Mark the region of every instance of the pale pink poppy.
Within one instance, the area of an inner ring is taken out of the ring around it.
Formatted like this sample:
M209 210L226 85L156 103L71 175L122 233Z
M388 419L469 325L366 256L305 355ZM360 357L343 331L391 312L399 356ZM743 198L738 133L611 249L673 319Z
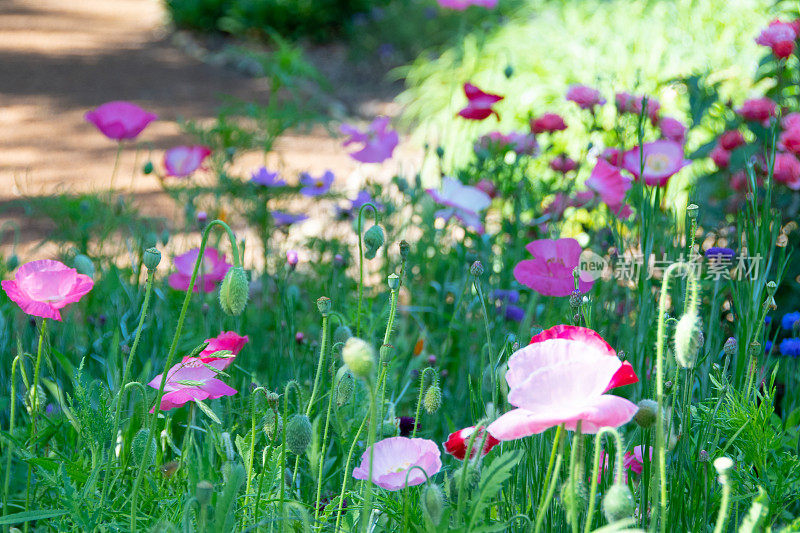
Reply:
M216 377L231 362L225 359L216 359L208 363L203 363L199 358L187 358L175 365L168 372L164 392L159 409L165 411L181 406L190 401L213 399L233 395L238 392ZM159 374L147 385L159 390L163 374ZM154 412L155 407L149 411Z
M644 462L643 457L643 446L640 445L633 448L633 452L626 452L624 456L623 464L625 468L630 470L639 476L643 471ZM649 451L649 462L652 461L653 449L652 447L648 447Z
M775 159L773 167L773 176L775 181L784 184L789 188L793 190L800 190L800 161L795 155L790 153L779 152L775 154Z
M730 162L731 153L720 145L718 143L712 150L709 155L717 167L721 169L728 167Z
M407 487L421 484L440 471L442 465L440 452L436 443L428 439L400 437L392 437L381 440L365 451L362 456L360 465L354 469L352 474L354 478L362 480L369 480L387 490L394 491ZM372 455L372 475L370 480L370 455Z
M513 273L516 280L522 284L545 296L568 296L574 291L574 279L573 272L579 265L580 256L582 249L577 240L570 238L563 238L555 240L545 239L536 240L526 245L526 250L533 255L534 259L520 261L515 267ZM584 293L591 289L594 280L587 281L581 278L578 287L579 291Z
M782 117L781 122L781 128L787 130L789 129L800 128L800 112L790 112Z
M629 177L622 175L618 168L608 163L601 158L597 162L585 184L588 188L598 194L600 198L609 208L613 212L618 212L621 208L624 202L627 191L631 188L632 181Z
M216 337L205 339L208 345L195 357L205 363L209 363L213 361L219 360L223 361L222 369L226 368L235 358L249 340L248 336L241 336L232 331L222 332ZM230 351L232 356L226 357L214 357L213 354L222 350ZM187 356L182 360L185 362L191 358Z
M443 443L445 451L456 458L463 461L466 455L470 439L477 429L474 425L449 434L447 441ZM470 459L474 458L483 441L483 447L481 451L481 456L485 456L490 450L500 442L490 434L484 435L484 431L481 427L473 439L472 447L470 453Z
M94 283L91 277L82 274L58 261L50 260L35 260L22 265L17 271L13 280L3 280L1 284L8 297L18 305L26 314L61 321L60 310L69 304L77 302L92 289Z
M746 100L741 107L736 110L746 121L757 122L764 124L768 124L769 119L776 115L777 106L775 102L768 98L755 98Z
M531 132L535 134L548 133L565 130L567 126L564 120L560 115L553 113L545 113L539 117L531 120L530 125Z
M156 114L148 112L133 103L124 101L113 101L104 104L85 114L85 119L95 125L101 133L110 139L119 141L124 140L130 140L136 138L150 123L158 118Z
M544 331L532 338L531 344L517 351L509 358L506 379L510 389L508 396L509 403L517 408L501 416L488 426L489 433L501 441L513 440L542 432L552 427L564 424L567 430L575 430L580 420L582 433L594 434L602 427L618 427L630 421L637 411L637 406L627 399L605 394L609 389L638 381L630 366L620 361L615 352L600 335L590 329L576 326L559 325Z
M427 189L426 192L438 203L448 207L436 212L435 216L447 220L454 216L461 220L466 226L475 228L479 233L483 233L484 229L481 213L491 204L490 196L476 187L465 185L455 178L444 177L440 189Z
M660 140L644 144L642 151L644 159L644 171L643 175L645 183L652 186L663 186L667 184L669 178L692 162L684 158L684 148L682 144L666 140ZM636 177L640 178L641 155L639 146L624 153L622 166Z
M463 87L468 101L467 106L458 112L458 115L469 120L476 120L481 121L493 114L499 119L499 115L496 111L492 109L493 105L504 99L502 96L484 92L476 86L470 83L465 83Z
M719 146L728 151L732 151L745 144L745 139L741 132L737 130L728 130L719 136L718 141Z
M595 106L604 104L606 101L601 95L599 91L590 87L582 85L573 85L568 90L566 94L566 100L574 102L582 109L593 111Z
M208 247L204 250L204 255L194 288L194 292L214 292L217 283L222 281L231 265L226 260L225 255L213 248ZM199 255L199 248L195 248L185 253L177 256L172 260L177 271L169 276L168 281L171 288L178 290L188 290L195 264Z
M189 176L200 168L207 157L212 153L211 149L205 146L195 145L197 146L176 146L166 151L164 157L164 164L167 176L172 176L181 178Z
M683 144L685 142L686 128L681 122L674 118L666 116L659 118L658 125L662 135L662 137L668 140Z
M797 33L795 28L792 24L782 22L779 20L774 20L766 27L754 41L760 45L770 47L773 53L778 58L785 59L792 55L795 48L795 41L797 38Z
M341 133L349 137L342 145L346 147L354 143L362 145L361 149L349 154L354 160L365 163L380 163L387 159L391 158L394 150L398 144L399 140L397 132L389 129L390 119L386 117L379 117L374 119L364 132L351 125L343 124L340 128Z

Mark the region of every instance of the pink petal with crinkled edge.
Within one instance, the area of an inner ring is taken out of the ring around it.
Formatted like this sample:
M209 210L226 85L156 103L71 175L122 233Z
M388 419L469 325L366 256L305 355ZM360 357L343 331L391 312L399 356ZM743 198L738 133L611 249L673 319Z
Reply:
M31 299L25 294L19 290L16 282L12 280L3 280L1 284L8 297L18 305L23 312L29 315L53 319L60 322L62 318L58 309L54 308L53 306L43 302L39 302Z

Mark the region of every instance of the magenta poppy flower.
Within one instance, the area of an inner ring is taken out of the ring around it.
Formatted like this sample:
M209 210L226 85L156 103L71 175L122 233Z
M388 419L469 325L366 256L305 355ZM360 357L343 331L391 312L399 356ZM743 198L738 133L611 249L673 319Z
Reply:
M530 129L533 134L550 133L567 129L567 126L563 119L560 115L553 113L546 113L530 121Z
M775 154L775 159L773 167L773 176L775 181L784 184L789 188L793 190L800 190L800 160L794 155L790 153L779 152Z
M613 166L602 159L598 159L596 164L591 173L589 178L585 181L585 185L599 196L602 202L606 204L612 212L618 212L621 208L624 202L627 191L631 188L632 180L626 176L622 175L618 168Z
M508 402L518 408L503 415L487 427L489 433L501 441L512 440L539 433L563 423L568 430L574 430L580 420L582 433L594 434L603 426L618 427L630 421L637 411L637 406L628 400L604 393L614 387L637 382L638 378L629 365L620 361L615 352L600 335L590 329L576 326L558 325L533 337L530 344L514 353L509 359L506 380L509 386Z
M616 167L620 167L622 164L623 154L618 148L609 147L604 150L599 157Z
M352 158L363 163L380 163L391 157L400 140L396 131L388 129L390 121L389 117L379 117L374 119L365 131L361 131L349 124L343 124L340 128L341 133L348 136L343 145L347 146L354 143L363 145L360 150L349 154Z
M626 452L624 455L623 466L638 475L640 475L643 471L644 464L643 457L643 446L640 445L633 448L633 452ZM653 449L652 447L648 447L649 453L649 462L652 462Z
M271 172L265 167L261 167L252 173L250 181L253 183L266 187L284 187L288 185L283 179L279 179L279 172Z
M798 36L795 28L792 24L782 22L779 20L774 20L766 27L754 41L760 45L770 47L773 53L777 58L784 59L788 58L793 52L795 48L795 41Z
M448 208L436 212L435 216L447 220L455 216L467 226L475 228L479 233L483 233L484 229L481 212L491 204L491 199L488 194L476 187L465 185L453 177L444 177L440 189L427 189L426 192L438 203Z
M471 436L476 430L476 426L471 426L452 433L448 436L448 440L443 443L445 451L456 458L463 461L467 453L467 449ZM482 458L494 447L501 442L488 433L484 438L484 429L480 427L476 436L475 435L470 453L470 459L474 459L482 441L485 439L481 453Z
M204 340L209 344L196 357L204 363L209 363L213 361L221 360L222 364L221 369L227 368L236 357L214 357L213 354L219 351L227 350L231 352L233 356L237 356L249 340L249 336L241 336L232 331L221 332L217 337L211 338ZM182 360L185 362L193 358L187 356Z
M520 155L535 155L538 151L538 146L535 137L532 133L527 133L513 132L505 134L495 131L479 138L475 146L475 151L478 152L482 150L494 150L498 152L505 152L511 150Z
M728 167L730 162L731 153L718 144L712 150L709 155L712 160L719 169L723 169Z
M355 479L364 480L370 479L370 455L372 455L372 482L389 491L395 491L410 486L418 485L425 482L427 477L433 477L442 467L440 451L436 443L428 439L400 437L392 437L381 440L365 451L362 456L360 465L354 469L352 474ZM421 467L424 473L417 468L412 467Z
M718 143L724 150L732 151L745 144L745 140L741 132L737 130L729 130L720 135L718 139Z
M781 122L781 128L787 130L789 129L800 128L800 112L790 112L782 117Z
M277 210L271 212L274 225L278 227L288 226L300 222L307 220L309 216L302 214L293 214Z
M104 104L85 114L85 119L95 125L101 133L110 139L118 141L135 139L152 121L157 120L157 115L146 111L133 103L122 101L113 101Z
M210 366L219 371L223 370L231 362L225 359L216 359L208 363L203 363L199 358L185 358L182 362L175 365L168 371L164 392L159 409L165 411L181 406L190 401L212 399L235 395L237 391L217 378L218 372L208 367ZM159 374L147 385L159 390L163 374ZM154 412L154 406L149 412Z
M795 127L782 132L779 137L779 146L786 150L795 154L800 154L800 128Z
M17 271L13 280L2 280L2 288L10 299L16 303L26 314L61 321L60 310L69 304L77 302L92 289L94 283L91 277L82 274L58 261L50 260L35 260L22 265Z
M214 292L217 283L222 281L231 265L226 262L225 255L213 248L207 247L204 252L204 256L202 262L194 288L194 292ZM174 257L173 262L177 271L169 276L168 283L173 289L184 291L188 290L195 264L199 254L199 248L195 248L185 253Z
M551 169L557 172L564 174L573 170L577 169L578 163L574 160L563 154L561 154L552 160L549 165Z
M190 175L200 168L207 157L212 153L211 149L205 146L195 145L197 146L176 146L166 151L164 157L164 164L167 176L172 176L180 178L186 177Z
M663 138L672 141L682 144L685 142L686 127L679 121L671 117L664 116L659 119L658 125Z
M642 152L644 157L644 180L647 185L663 186L667 184L669 178L691 162L685 159L683 145L672 141L661 140L644 144ZM640 149L636 147L626 152L623 157L623 167L638 178L641 164Z
M776 114L777 107L775 102L768 98L747 99L740 108L735 111L746 120L753 122L758 122L764 124L768 124L769 119Z
M472 6L477 6L489 9L493 9L497 6L498 0L437 0L440 7L459 11L463 11Z
M493 114L499 119L499 115L496 111L492 109L493 105L502 100L502 96L484 92L476 86L470 83L465 83L463 87L468 101L467 106L458 112L458 115L466 119L482 121Z
M304 186L300 189L300 193L306 196L313 197L325 194L329 191L334 181L335 177L332 171L326 170L321 176L315 177L307 172L302 172L300 176L300 184Z
M599 91L590 87L581 85L573 85L568 90L566 94L566 100L574 102L582 109L593 111L595 106L604 104L606 101L601 95Z
M534 259L520 261L515 267L513 273L516 280L522 284L545 296L568 296L574 291L574 279L573 272L579 265L582 249L577 240L570 238L562 238L556 240L544 239L536 240L526 245L526 250L533 255ZM578 288L580 292L584 293L591 289L594 280L586 281L580 277Z
M617 108L620 113L630 113L636 115L641 115L643 102L645 97L633 95L623 92L615 94L615 103ZM655 98L648 98L647 105L647 117L654 123L658 122L658 116L660 109L660 104Z

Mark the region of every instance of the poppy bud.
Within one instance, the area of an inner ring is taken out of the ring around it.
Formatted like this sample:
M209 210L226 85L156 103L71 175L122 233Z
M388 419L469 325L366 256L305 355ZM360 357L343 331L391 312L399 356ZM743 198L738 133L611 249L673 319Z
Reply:
M143 257L143 262L146 268L150 271L155 271L159 264L161 259L161 253L156 247L152 247L145 250Z
M170 235L169 231L165 228L161 233L160 237L160 241L163 246L167 245L169 241Z
M19 265L19 259L17 255L16 254L12 254L8 259L6 263L6 266L8 270L12 270L16 269Z
M690 312L683 315L675 327L674 340L675 357L678 364L684 368L692 368L696 362L697 356L701 346L701 319L696 313Z
M687 214L692 220L696 220L698 216L699 212L699 206L693 203L687 206Z
M429 483L426 486L421 495L421 505L425 516L434 526L438 526L441 521L442 517L444 502L443 494L441 489L437 484Z
M302 414L294 414L288 421L285 428L286 436L286 444L288 449L296 455L302 455L306 450L312 439L312 427L309 418Z
M504 72L504 74L507 79L509 79L513 76L514 72L513 66L509 64L505 67Z
M395 291L399 288L400 282L399 276L397 274L393 273L389 275L388 280L388 285L390 289L390 290Z
M331 310L332 303L330 298L324 296L317 299L317 306L319 311L323 317L327 317Z
M603 499L602 504L603 512L608 522L613 523L633 516L635 505L631 492L627 485L619 483L611 486Z
M576 508L581 509L585 507L587 499L587 492L585 484L582 480L578 479L573 482L569 476L561 488L561 499L565 507L569 510L574 505ZM568 513L567 518L569 523L570 518L570 514Z
M148 175L152 173L154 169L154 165L153 165L152 161L148 161L144 164L143 169L143 174Z
M354 388L354 380L353 376L347 368L343 366L337 372L335 380L335 397L336 405L340 407L348 403L352 395Z
M333 339L333 343L336 344L340 343L344 344L349 338L353 336L352 331L348 326L344 325L340 325L334 330Z
M471 266L470 268L470 272L473 276L477 277L482 275L484 271L484 267L480 261L474 261Z
M263 430L270 439L273 439L281 432L283 425L281 416L272 409L268 409L265 414L263 420Z
M370 378L374 369L375 363L375 350L371 345L362 339L356 337L352 337L347 340L342 350L342 357L345 363L355 376L366 380Z
M408 255L410 250L410 246L408 242L405 240L401 240L399 244L400 254L401 258L403 261L407 260Z
M374 225L365 232L363 241L366 248L364 255L365 258L370 260L375 258L377 252L385 242L385 236L381 227L377 225Z
M638 409L634 417L635 422L642 428L649 428L655 423L658 409L658 403L649 399L644 399L638 402Z
M730 356L734 356L738 351L738 341L733 337L729 337L726 341L723 348L725 355Z
M441 406L441 390L438 384L432 384L426 391L423 401L423 406L428 414L433 414L437 412Z
M156 444L154 439L149 436L149 430L145 428L141 428L135 435L131 443L131 455L134 465L138 466L144 461L146 466L153 464L156 459Z
M249 294L249 286L246 275L242 267L238 266L234 266L229 269L220 286L219 297L220 305L225 313L234 316L240 315L245 308Z
M73 262L74 267L77 271L79 273L93 278L95 273L95 268L93 263L91 259L87 256L83 254L77 254L74 259Z
M195 495L197 499L201 506L205 506L209 504L214 493L214 487L212 483L206 480L204 480L199 482L196 486L196 491Z

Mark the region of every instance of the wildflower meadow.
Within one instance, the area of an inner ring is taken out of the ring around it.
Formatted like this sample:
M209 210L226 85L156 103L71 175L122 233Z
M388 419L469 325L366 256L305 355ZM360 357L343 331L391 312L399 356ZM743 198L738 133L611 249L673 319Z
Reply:
M712 28L732 52L709 52L706 66L665 76L658 61L646 62L638 78L592 75L567 66L556 82L519 49L541 36L519 31L503 57L504 31L563 13L566 21L581 2L543 2L540 15L524 2L489 0L389 2L320 2L313 17L291 2L200 2L166 1L175 23L240 39L273 39L261 72L270 87L266 105L227 100L214 120L179 122L186 143L156 149L150 136L163 120L144 99L99 101L84 110L81 126L118 154L107 160L107 180L92 193L28 198L22 221L4 224L3 235L16 235L38 220L54 220L47 247L9 248L0 262L0 525L4 531L305 532L777 532L800 532L800 228L800 12L795 4L760 7L757 23L731 37L723 22ZM411 64L392 71L406 80L397 114L310 119L311 99L302 96L310 67L281 32L319 37L365 31L403 9L453 29L445 51L437 40ZM290 173L274 156L287 136L322 121L355 174L317 166ZM168 212L154 217L126 186L134 180L151 180L169 202ZM754 56L746 71L712 63L733 54L736 37ZM707 2L653 0L654 17L664 17L658 5L709 16ZM581 45L580 39L544 33L531 50ZM394 165L405 148L415 153L414 164ZM613 60L637 62L636 48Z

